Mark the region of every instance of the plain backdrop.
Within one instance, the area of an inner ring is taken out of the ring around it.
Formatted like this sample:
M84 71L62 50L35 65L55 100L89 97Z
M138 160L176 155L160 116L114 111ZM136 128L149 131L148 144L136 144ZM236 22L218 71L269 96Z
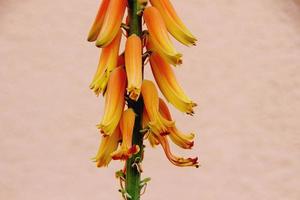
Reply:
M185 47L174 41L178 50L184 54L184 64L175 69L178 79L188 95L199 104L194 117L183 115L170 106L179 128L186 132L194 130L197 134L194 150L186 152L173 146L173 152L179 155L193 156L198 155L202 166L198 169L175 167L168 162L160 147L153 149L147 146L144 164L144 177L153 177L142 199L147 200L185 199L199 200L300 200L300 194L300 50L300 2L292 0L184 0L172 0L178 12L186 24L199 39L198 46L191 48ZM96 154L99 142L99 135L95 126L101 118L104 102L102 98L96 98L88 87L97 65L100 50L91 43L86 42L86 37L99 5L99 0L74 0L70 1L58 0L0 0L0 182L0 200L83 200L88 199L115 200L120 198L118 182L114 177L114 172L122 167L121 162L114 162L109 168L99 169L89 159ZM147 79L154 79L147 68Z

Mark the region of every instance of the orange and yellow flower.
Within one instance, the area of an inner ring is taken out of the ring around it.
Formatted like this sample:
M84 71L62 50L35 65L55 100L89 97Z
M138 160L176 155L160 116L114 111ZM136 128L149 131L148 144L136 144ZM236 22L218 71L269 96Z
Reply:
M111 73L108 84L107 89L105 96L105 108L103 117L101 122L97 127L102 130L100 131L105 135L111 135L115 130L118 125L124 109L125 101L124 97L126 86L126 75L125 71L122 67L118 67Z
M175 144L180 147L184 149L190 149L193 147L194 143L193 138L194 140L195 134L193 133L189 133L187 134L183 133L177 129L178 128L174 125L173 127L168 128L169 130L169 135L168 135L173 142ZM171 114L165 102L160 98L159 101L159 110L163 117L171 121L173 120L171 116Z
M127 91L129 93L129 97L134 100L137 101L140 95L141 88L142 82L142 45L140 37L134 34L133 34L127 38L125 49L125 62L127 77L128 82Z
M98 10L98 12L93 24L90 30L88 35L88 39L86 39L90 42L92 42L96 40L98 36L104 21L105 15L106 14L109 3L110 0L103 0Z
M168 127L170 127L174 126L174 122L166 119L160 114L159 109L159 101L158 92L153 82L148 80L144 80L142 84L142 90L141 90L144 102L145 109L147 112L150 120L149 125L150 129L157 134L167 134L168 132Z
M188 46L191 45L195 45L197 40L195 36L191 33L178 16L173 6L169 0L150 0L151 4L158 9L165 23L168 30L173 36L176 39L183 44Z
M167 29L161 15L158 10L154 7L148 7L144 10L144 14L143 16L149 32L149 42L150 44L148 46L149 50L158 52L160 55L170 63L174 65L181 64L182 62L182 54L178 53L174 47L169 37Z
M121 25L124 14L127 4L127 0L110 0L108 5L103 23L96 42L96 46L100 47L104 47L111 43L112 41L116 36L117 35Z
M193 109L196 105L190 98L186 96L183 90L180 86L177 81L174 73L170 65L156 53L152 53L150 57L150 62L151 68L157 84L161 91L168 101L181 111L189 114L193 114L194 113Z
M120 121L120 126L122 137L122 143L120 149L117 150L111 154L112 158L115 160L125 160L129 159L132 155L138 153L140 149L138 145L132 145L132 139L134 127L135 119L135 114L133 110L134 109L126 109L128 110L124 111L122 117Z
M122 35L122 33L120 29L118 34L114 39L108 46L103 48L101 54L97 70L92 81L90 85L90 89L94 91L97 96L106 89L106 88L111 71L117 67L119 63L118 64L120 58L118 58L120 43Z
M164 135L158 134L150 130L149 129L147 133L147 137L151 146L153 147L157 145L161 144L164 150L167 157L171 163L177 166L184 167L189 166L193 166L198 167L198 158L186 158L178 157L172 154L168 140L167 135ZM147 125L149 125L150 121L150 119L148 115L146 110L144 110L143 115L143 122L142 122L144 130L145 129L147 129ZM174 144L179 144L177 139L176 137L176 143ZM171 132L169 135L170 136L170 134L175 134ZM169 138L173 139L172 138L174 135L171 137ZM182 146L181 144L178 146Z
M115 151L118 147L118 145L121 139L121 133L119 127L117 127L111 136L102 136L102 138L97 154L92 160L97 163L97 167L104 167L108 166L108 165L112 159L111 153Z

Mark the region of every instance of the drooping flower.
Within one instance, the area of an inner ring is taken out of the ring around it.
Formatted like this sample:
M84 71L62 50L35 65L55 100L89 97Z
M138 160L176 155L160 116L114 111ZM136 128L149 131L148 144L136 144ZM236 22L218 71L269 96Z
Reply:
M150 129L157 134L168 134L168 127L170 127L174 126L174 122L166 119L159 113L159 101L158 92L153 82L148 80L144 80L142 84L142 90L141 90L144 102L144 105L147 112L150 120L149 125Z
M158 9L165 23L168 30L174 37L176 39L183 44L188 46L191 45L195 45L197 40L195 36L191 33L178 16L173 6L169 0L150 0L151 4Z
M142 46L140 37L134 34L133 34L127 38L125 49L125 62L127 77L128 82L127 91L129 93L129 97L134 100L135 100L136 102L139 97L141 89L142 81Z
M177 166L184 167L192 166L199 167L198 161L198 157L194 158L188 158L178 157L172 154L167 137L165 136L158 135L154 135L154 136L157 140L162 146L164 150L167 157L171 163Z
M105 15L106 14L109 3L110 0L102 0L102 2L98 10L98 12L93 24L90 30L88 35L88 39L86 39L90 42L92 42L96 40L98 36L104 21Z
M121 25L123 17L127 4L127 0L110 0L101 29L96 42L96 46L100 47L104 47L111 43L112 41L116 36L117 35Z
M115 160L125 160L129 159L132 155L138 153L140 149L138 145L132 145L132 139L134 127L135 119L135 114L133 110L134 109L126 109L128 110L124 111L122 117L120 121L120 126L122 137L122 143L120 148L111 154L112 158Z
M169 132L169 135L168 135L173 142L174 143L178 146L184 149L190 149L192 148L194 144L193 140L195 136L195 134L193 133L189 133L187 134L183 133L177 129L178 128L174 125L173 127L168 128ZM171 121L173 120L171 116L170 112L165 102L160 98L159 101L159 106L160 112L162 115L162 116Z
M106 47L103 48L101 54L97 70L92 81L90 85L90 89L94 91L97 96L106 89L106 88L111 71L117 67L119 63L118 62L119 58L118 58L120 43L122 35L122 33L120 29L119 32L112 42Z
M100 131L105 135L111 135L115 130L119 122L122 115L125 103L124 94L125 94L126 82L126 75L125 70L121 67L117 67L119 68L114 69L110 76L105 97L105 108L103 117L101 122L97 127L102 130Z
M180 86L177 81L174 73L170 65L156 53L152 53L150 57L150 60L151 68L157 84L161 91L168 101L181 111L189 114L193 114L194 113L193 108L197 105L190 98L186 96L183 90Z
M143 16L149 32L149 40L151 45L148 46L149 50L157 52L165 59L170 63L174 65L181 64L182 62L182 54L178 53L174 47L169 37L167 29L161 15L158 10L154 7L148 7L144 10L144 14Z
M108 166L108 165L112 159L111 153L115 151L116 150L121 139L121 133L119 127L117 127L111 136L102 136L102 138L97 154L92 160L97 163L97 167L103 167Z
M197 167L199 166L197 160L198 160L197 156L196 158L186 158L178 157L172 154L170 148L170 147L167 136L170 136L170 134L174 134L175 133L171 133L168 135L164 135L158 134L150 130L148 130L147 135L150 145L153 147L157 145L161 144L164 150L166 155L170 162L177 166L185 167L188 166L193 166ZM148 115L146 110L144 110L143 115L143 120L142 125L143 123L143 128L146 129L150 122L150 119ZM175 144L179 144L177 142L177 140Z

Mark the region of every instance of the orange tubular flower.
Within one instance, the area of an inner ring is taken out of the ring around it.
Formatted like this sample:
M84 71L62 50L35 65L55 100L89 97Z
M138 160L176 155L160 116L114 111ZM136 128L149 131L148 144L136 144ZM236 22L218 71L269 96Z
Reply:
M106 14L109 3L110 0L103 0L99 8L97 15L91 28L89 33L87 41L92 42L96 40L98 36L104 21L105 15Z
M158 9L163 18L164 21L168 30L177 40L183 44L188 46L191 45L195 45L197 40L187 28L178 16L174 8L169 0L150 0L151 4Z
M186 96L182 89L179 85L172 70L170 65L160 57L157 53L153 53L150 57L150 62L152 71L156 81L161 91L168 101L174 105L179 110L188 114L192 114L194 113L193 109L196 105L196 103L195 103Z
M129 93L129 97L134 100L135 100L136 102L139 97L141 89L142 81L142 46L140 37L134 34L133 34L127 39L126 43L125 52L125 63L128 82L127 91Z
M100 47L104 47L111 43L112 41L118 33L119 30L122 22L123 17L127 4L127 0L110 0L109 3L100 33L99 34L96 42L96 46Z
M122 135L122 144L119 150L116 151L111 154L112 158L115 160L125 160L129 159L132 155L138 153L140 149L138 145L133 145L132 147L132 138L135 120L135 114L133 110L134 109L126 109L128 110L124 111L122 117L120 121L120 127Z
M105 90L111 71L117 67L119 63L118 62L119 58L118 57L119 50L122 33L120 29L118 34L114 39L107 47L103 48L100 58L98 66L98 68L91 84L90 83L90 88L94 91L97 96L102 92Z
M194 166L198 168L199 166L198 161L198 157L194 158L186 158L178 157L172 154L170 148L169 143L166 137L167 136L155 135L153 136L156 137L157 141L161 144L164 150L167 157L171 163L177 166L183 167Z
M159 113L159 103L158 92L153 82L152 82L148 80L144 80L142 84L142 88L141 90L144 102L145 108L149 117L150 121L149 123L149 127L153 133L158 134L156 135L163 134L168 134L168 127L170 127L174 126L174 122L166 119Z
M105 106L104 115L102 120L100 124L96 126L102 131L100 132L104 134L105 135L111 135L115 130L119 122L122 115L125 103L124 95L126 86L126 75L125 70L121 67L119 67L114 70L111 74L110 78L109 79L107 90L105 96Z
M112 159L111 154L113 152L117 149L119 142L121 139L121 133L119 127L117 127L111 136L102 136L102 140L97 154L92 160L97 163L97 167L103 167L108 166L108 165Z
M144 14L143 16L149 32L149 40L151 41L150 50L158 52L160 55L170 63L174 65L181 64L182 62L182 58L181 60L182 55L176 51L169 37L167 29L161 15L158 10L154 7L148 7L144 10Z
M196 134L192 133L187 134L181 133L175 126L170 128L169 129L170 134L168 135L173 142L180 147L184 149L190 149L192 148L194 144L193 140ZM171 121L172 121L172 118L169 110L165 102L161 99L159 99L159 106L160 112L162 115L162 116Z

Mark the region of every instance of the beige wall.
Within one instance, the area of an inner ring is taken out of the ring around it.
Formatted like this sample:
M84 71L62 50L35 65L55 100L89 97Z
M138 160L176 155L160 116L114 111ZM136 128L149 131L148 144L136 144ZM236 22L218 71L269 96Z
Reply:
M151 176L152 180L143 199L148 200L183 199L200 200L300 200L300 88L300 2L291 0L191 0L185 1L175 0L175 4L184 21L199 38L199 44L196 48L190 49L178 45L178 49L184 53L184 65L176 70L179 79L189 95L199 103L195 118L187 117L172 109L179 127L186 131L193 130L197 132L196 147L192 152L183 154L199 155L202 167L198 169L175 168L168 162L160 149L146 149L145 170L144 176ZM1 0L0 5L0 110L0 199L11 200L72 200L95 199L108 200L119 199L117 182L114 178L114 172L122 166L118 161L106 169L97 169L89 159L96 151L98 144L98 135L95 126L101 116L103 105L103 99L97 99L87 87L96 67L99 51L91 44L86 42L85 38L98 6L98 0L47 1L43 0ZM173 149L177 153L183 153L178 149Z

